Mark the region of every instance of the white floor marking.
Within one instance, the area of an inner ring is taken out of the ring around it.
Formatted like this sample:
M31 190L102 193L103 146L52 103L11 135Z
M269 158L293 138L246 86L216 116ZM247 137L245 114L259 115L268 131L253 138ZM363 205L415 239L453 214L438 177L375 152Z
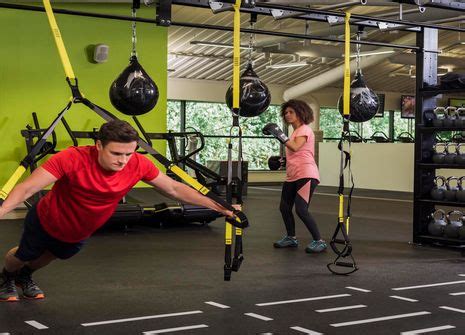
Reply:
M338 311L353 309L364 308L368 306L364 305L352 305L350 306L345 306L332 308L315 310L315 312L322 313Z
M394 295L392 296L388 296L391 298L402 300L410 302L418 302L418 300L404 297Z
M399 333L402 335L411 335L427 333L429 332L436 331L451 329L456 328L455 326L447 325L443 326L441 326L429 328L415 330L403 332Z
M371 290L364 289L350 286L346 287L345 288L353 290L367 293L371 292Z
M432 287L448 285L460 284L465 283L465 279L461 281L445 282L439 283L422 285L405 287L393 288L391 289L397 291L403 290L406 290L422 288Z
M465 310L451 307L445 306L439 306L439 308L443 309L457 312L461 313L465 313Z
M119 323L137 321L150 319L161 318L187 315L203 313L202 311L198 310L194 311L192 311L176 313L164 314L155 315L139 317L122 319L111 320L98 322L88 323L80 324L85 327L92 326L102 325L115 323Z
M224 309L230 308L230 306L225 305L210 301L208 301L204 303L207 304L217 307Z
M456 292L454 293L450 293L448 294L452 296L465 295L465 292Z
M162 329L158 330L150 331L143 332L144 335L149 335L166 333L171 332L181 331L195 329L203 328L207 328L209 326L204 324L198 324L200 325L196 325L180 327L166 329Z
M272 321L273 319L268 317L253 313L245 313L243 314L254 318L255 318L265 321Z
M323 296L317 297L307 298L291 300L279 301L264 303L260 303L255 305L258 306L266 306L282 304L295 303L301 302L310 301L320 300L337 298L341 297L345 297L352 296L349 294L340 294L338 295Z
M405 318L424 315L431 314L431 313L426 311L422 311L420 312L404 314L400 314L387 316L375 318L359 320L352 321L333 324L329 324L333 327L341 327L355 325L369 323L383 321L395 319Z
M310 335L323 335L323 333L321 333L304 328L298 326L294 326L289 328L291 329Z
M50 328L36 321L32 320L29 321L25 321L26 324L28 324L33 327L37 329L46 329Z
M352 198L363 199L378 200L385 201L406 202L410 203L414 201L412 200L406 200L391 198L380 198L376 197L358 196L352 196ZM254 187L249 186L249 188L255 189L273 191L280 192L283 190L280 188L274 188L258 187L254 186ZM323 193L317 192L315 193L316 195L333 196L337 197L340 196L336 193Z
M465 274L458 274L458 276L460 276L465 277Z

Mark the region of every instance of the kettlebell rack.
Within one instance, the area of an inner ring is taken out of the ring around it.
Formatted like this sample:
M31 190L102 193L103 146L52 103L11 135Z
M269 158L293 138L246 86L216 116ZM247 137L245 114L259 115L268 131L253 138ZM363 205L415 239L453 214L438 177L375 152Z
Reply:
M460 151L461 144L455 143L453 139L446 143L438 139L438 135L444 132L456 132L465 131L465 123L458 116L457 108L452 107L444 107L437 104L442 94L465 95L465 88L455 89L439 89L437 85L437 55L423 50L432 50L438 48L438 30L426 28L417 33L417 45L422 51L417 53L416 100L415 125L414 195L413 232L413 244L430 244L449 247L465 248L465 225L462 229L465 218L460 209L465 207L465 202L461 196L457 196L457 191L461 190L460 183L455 184L459 178L454 177L444 178L438 170L445 169L450 169L458 171L454 175L460 176L465 175L465 159ZM464 231L459 234L460 228Z

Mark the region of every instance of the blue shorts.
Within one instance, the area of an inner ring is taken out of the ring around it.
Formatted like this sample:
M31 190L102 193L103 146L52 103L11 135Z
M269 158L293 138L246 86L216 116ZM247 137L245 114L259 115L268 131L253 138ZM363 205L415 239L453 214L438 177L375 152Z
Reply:
M23 262L31 261L37 259L47 250L53 254L56 257L60 259L67 259L73 256L79 252L86 241L74 243L67 243L50 236L43 228L38 218L36 206L33 206L28 212L24 221L24 228L19 247L14 255Z

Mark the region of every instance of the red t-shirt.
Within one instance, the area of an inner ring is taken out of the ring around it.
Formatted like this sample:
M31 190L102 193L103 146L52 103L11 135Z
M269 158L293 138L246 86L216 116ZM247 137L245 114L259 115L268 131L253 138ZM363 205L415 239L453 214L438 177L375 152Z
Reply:
M149 159L140 154L136 153L131 157L127 164L121 171L113 172L104 170L98 162L98 154L95 146L82 146L78 147L71 147L56 154L41 166L58 179L51 190L40 201L37 208L39 219L45 231L53 237L64 242L73 243L81 241L87 238L111 217L119 202L139 180L150 181L158 176L159 170Z

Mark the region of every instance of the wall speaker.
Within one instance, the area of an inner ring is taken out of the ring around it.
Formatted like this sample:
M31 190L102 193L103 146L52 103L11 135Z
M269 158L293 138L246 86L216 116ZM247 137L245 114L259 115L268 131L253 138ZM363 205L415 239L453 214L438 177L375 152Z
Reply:
M103 63L107 61L108 57L109 50L109 46L105 44L98 44L96 45L95 46L93 56L93 60L97 63Z

